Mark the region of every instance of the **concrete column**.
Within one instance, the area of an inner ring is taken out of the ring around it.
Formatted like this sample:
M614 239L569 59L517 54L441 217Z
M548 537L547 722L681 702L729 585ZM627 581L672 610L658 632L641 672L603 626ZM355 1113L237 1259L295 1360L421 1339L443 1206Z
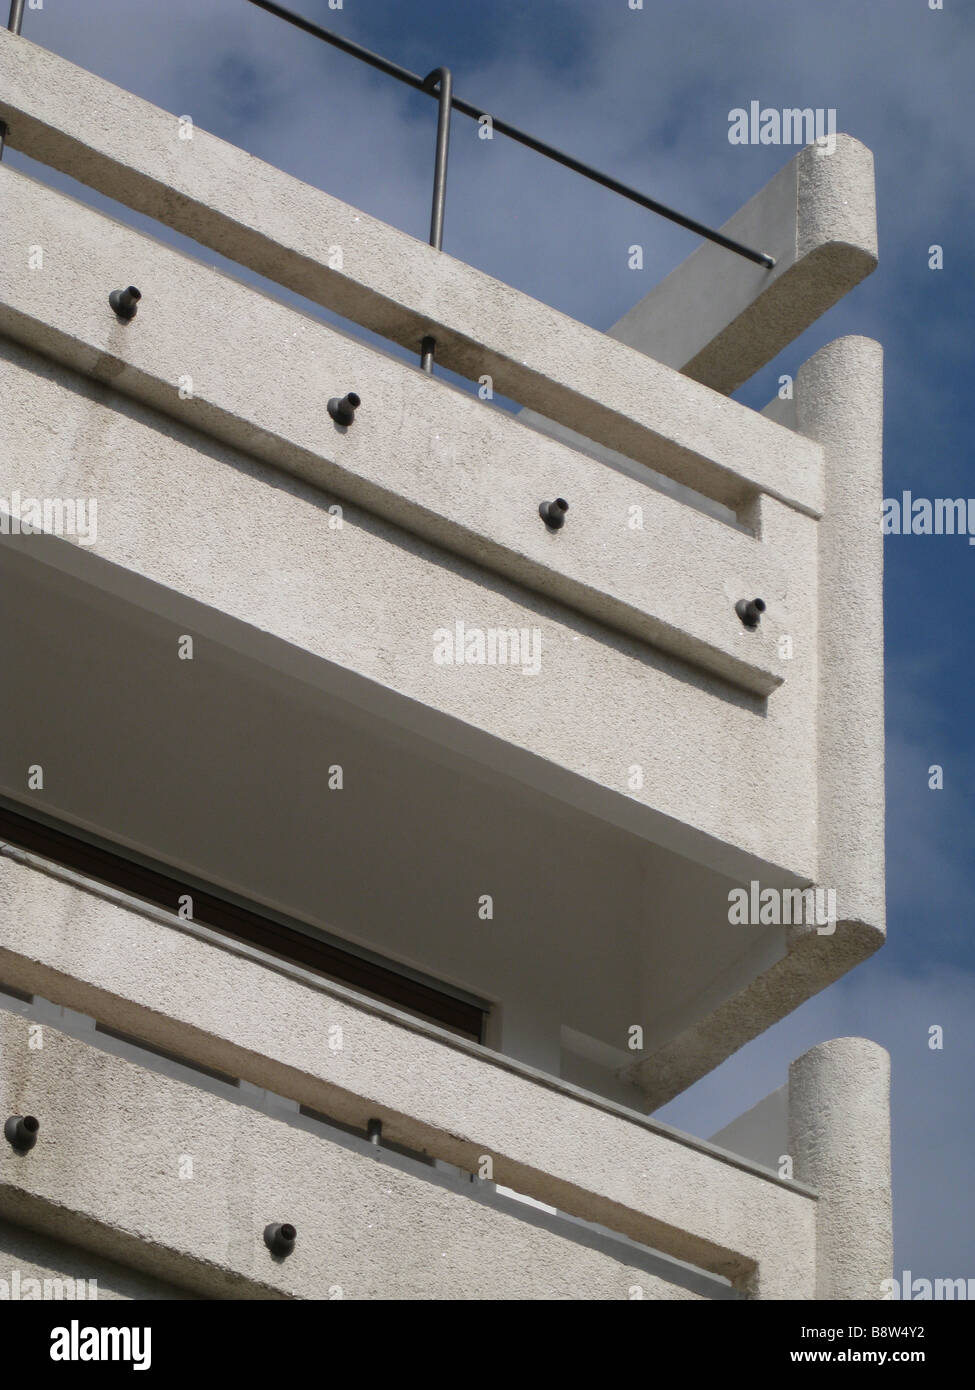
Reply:
M669 1101L728 1055L727 1037L733 1036L738 1046L844 975L881 946L885 939L883 576L882 498L883 352L877 341L853 335L830 342L799 368L793 399L774 399L762 413L823 446L824 508L817 525L816 662L807 664L803 653L794 661L789 681L816 680L816 887L835 895L837 921L831 934L803 924L787 927L787 955L763 970L753 982L734 985L729 996L626 1072L646 1092L652 1110ZM796 513L777 499L761 494L747 516L775 554L787 548Z
M843 1038L821 1043L791 1063L789 1075L789 1150L795 1161L794 1177L816 1189L820 1195L816 1221L817 1257L816 1298L824 1300L873 1299L881 1297L881 1282L893 1274L889 1099L890 1061L888 1053L876 1043L860 1038Z
M844 928L832 939L838 949L851 933L874 937L873 946L880 945L885 927L883 604L882 473L883 356L880 344L862 337L846 337L829 343L802 366L796 380L795 408L797 429L823 446L826 506L819 524L819 624L818 793L819 884L836 891L838 917Z

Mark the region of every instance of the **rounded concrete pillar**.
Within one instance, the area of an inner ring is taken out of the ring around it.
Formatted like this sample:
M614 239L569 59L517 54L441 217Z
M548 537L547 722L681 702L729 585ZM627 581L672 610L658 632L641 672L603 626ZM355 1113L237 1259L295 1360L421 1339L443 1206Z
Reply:
M881 1283L892 1276L892 1236L889 1096L890 1056L881 1046L862 1038L841 1038L819 1044L791 1064L789 1075L789 1150L794 1159L795 1177L820 1193L817 1214L817 1298L827 1300L881 1298Z
M883 493L883 350L877 342L861 337L845 337L828 344L802 365L797 375L795 400L798 430L823 445L826 506L818 527L819 574L818 583L819 628L818 793L819 884L835 890L840 922L861 925L879 946L885 928L883 560L883 538L880 521Z

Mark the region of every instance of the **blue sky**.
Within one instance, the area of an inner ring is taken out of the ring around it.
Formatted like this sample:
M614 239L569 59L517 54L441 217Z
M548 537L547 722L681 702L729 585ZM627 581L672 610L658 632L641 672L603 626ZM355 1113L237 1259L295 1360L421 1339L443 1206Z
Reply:
M875 151L882 264L878 271L737 394L756 408L821 345L848 332L876 337L886 347L886 496L975 497L969 429L975 372L973 210L975 198L975 14L958 0L931 11L928 0L816 0L804 5L771 0L646 0L642 11L621 0L347 1L336 11L324 0L289 0L301 12L420 73L449 64L459 94L707 223L718 226L782 166L790 150L728 143L728 112L735 107L835 107L839 126ZM671 1123L706 1136L783 1082L789 1060L821 1039L848 1034L871 1036L893 1057L896 1273L905 1266L926 1277L975 1277L975 1203L969 1179L975 1127L975 925L972 908L975 737L971 724L974 547L958 536L892 536L886 542L889 943L881 953L746 1048L660 1114ZM46 0L25 17L25 36L413 234L427 236L436 105L238 0L88 0L82 5ZM455 116L444 249L599 329L606 329L698 244L692 236L504 140L478 141L472 121ZM627 247L644 246L644 271L627 268ZM928 789L928 766L944 767L944 790ZM928 269L928 247L944 247L944 270ZM943 1051L927 1047L932 1024L944 1029ZM9 162L48 178L14 153Z

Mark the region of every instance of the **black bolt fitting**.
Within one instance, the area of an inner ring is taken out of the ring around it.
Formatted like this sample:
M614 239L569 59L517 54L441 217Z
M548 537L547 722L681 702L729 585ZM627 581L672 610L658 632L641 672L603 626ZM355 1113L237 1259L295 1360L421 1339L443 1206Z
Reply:
M4 1127L4 1137L17 1152L26 1153L33 1148L37 1140L37 1133L40 1127L38 1119L32 1116L11 1115L6 1121Z
M265 1227L263 1235L264 1242L272 1253L281 1256L288 1256L294 1249L297 1234L296 1229L293 1225L286 1223L270 1223Z
M557 498L552 501L540 503L539 513L549 530L558 530L565 524L565 515L569 506L568 502L561 498Z
M373 1118L368 1120L367 1125L367 1137L370 1143L376 1146L381 1145L382 1131L382 1122L378 1119Z
M759 626L761 615L766 610L766 604L761 598L751 600L739 599L735 605L735 610L746 629L755 630Z
M356 411L361 404L361 399L355 392L349 392L343 398L333 397L327 402L327 411L331 418L339 425L348 427L354 423Z
M112 291L109 296L109 304L119 318L126 321L132 320L136 316L138 304L141 299L141 293L135 286L130 286L125 289Z

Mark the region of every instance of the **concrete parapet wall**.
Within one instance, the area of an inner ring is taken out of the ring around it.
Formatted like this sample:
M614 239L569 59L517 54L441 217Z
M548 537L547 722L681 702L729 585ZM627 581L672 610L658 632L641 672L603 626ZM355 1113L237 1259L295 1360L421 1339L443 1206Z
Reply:
M400 1021L335 987L312 988L232 950L0 858L4 905L0 925L0 980L93 1016L117 1030L275 1092L360 1129L378 1117L388 1139L476 1173L484 1154L492 1158L494 1181L722 1277L763 1299L812 1297L815 1199L804 1189L768 1177L620 1110L498 1059L427 1026ZM127 1106L130 1116L154 1109L157 1078L139 1079L140 1069L123 1063L117 1082L107 1077L115 1058L97 1060L98 1083L64 1079L88 1067L87 1049L70 1038L35 1053L28 1048L26 1022L7 1014L3 1044L5 1100L9 1113L51 1113L52 1104L74 1117L53 1124L81 1154L87 1144L140 1144L117 1134L120 1122L93 1112L134 1086L142 1098ZM88 1180L63 1147L31 1191L38 1200L61 1205ZM106 1199L128 1203L127 1184L106 1159L96 1178ZM287 1219L274 1185L285 1180L287 1163L268 1163L268 1219ZM137 1198L155 1212L162 1244L168 1209L147 1179ZM247 1257L240 1269L250 1280L259 1236L249 1229L236 1237ZM262 1153L260 1137L232 1140L228 1134L226 1153ZM342 1050L328 1047L329 1028L342 1029ZM174 1083L173 1106L182 1107L186 1088ZM89 1202L80 1204L90 1221L100 1219ZM204 1132L210 1124L202 1112L192 1126Z

